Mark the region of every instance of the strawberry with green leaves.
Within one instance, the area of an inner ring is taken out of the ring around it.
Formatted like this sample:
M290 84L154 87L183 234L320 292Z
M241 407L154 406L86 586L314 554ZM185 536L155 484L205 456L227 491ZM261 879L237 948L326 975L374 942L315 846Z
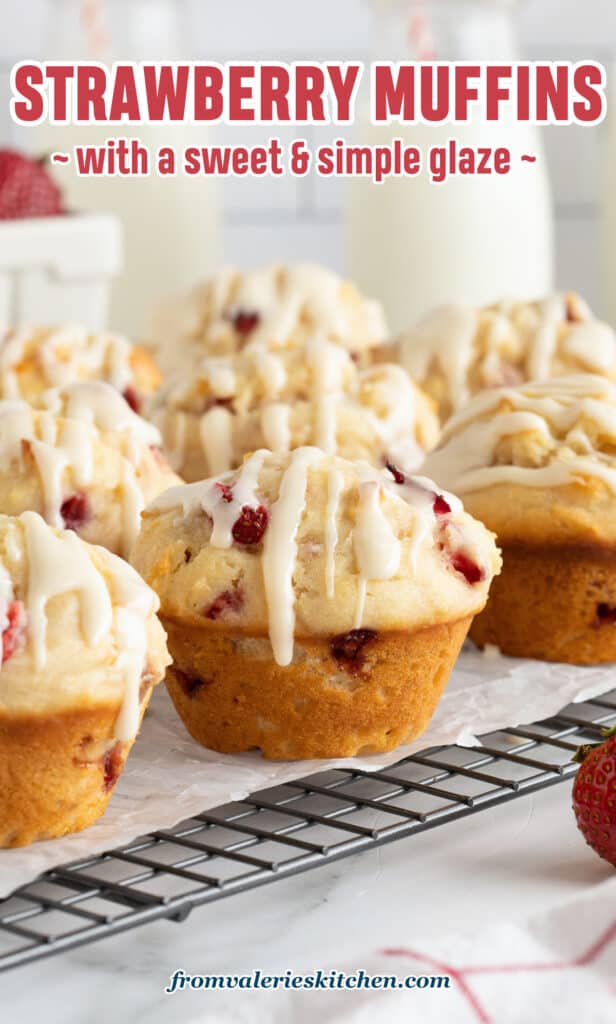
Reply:
M598 745L581 746L574 757L581 765L573 786L573 806L578 826L587 842L603 859L616 866L616 727L606 732L605 741Z

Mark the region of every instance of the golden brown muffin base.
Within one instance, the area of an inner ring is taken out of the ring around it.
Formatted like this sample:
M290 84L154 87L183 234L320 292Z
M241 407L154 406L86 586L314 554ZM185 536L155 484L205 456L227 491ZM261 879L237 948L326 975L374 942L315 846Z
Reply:
M134 741L113 743L113 730L120 707L116 704L62 712L55 715L0 716L0 848L23 846L39 840L55 838L84 829L101 817L105 810ZM152 689L150 685L142 701L141 716L145 713Z
M270 759L328 758L387 751L420 735L427 727L466 636L472 617L411 632L379 632L362 650L359 670L354 674L332 655L329 638L296 638L293 664L280 668L270 656L261 656L268 642L264 637L252 637L252 643L259 646L258 654L245 634L185 626L163 618L174 666L167 671L166 686L189 733L202 745L228 754L258 748Z
M590 665L616 661L616 624L599 616L599 606L605 605L616 610L616 550L598 545L568 545L538 546L517 544L503 545L503 567L501 575L494 579L486 608L473 622L469 635L477 645L496 644L504 654L575 664Z

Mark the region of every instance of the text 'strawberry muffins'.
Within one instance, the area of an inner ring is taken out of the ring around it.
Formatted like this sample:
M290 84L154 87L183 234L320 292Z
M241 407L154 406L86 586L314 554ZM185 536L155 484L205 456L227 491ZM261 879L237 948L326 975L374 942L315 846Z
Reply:
M251 341L241 353L224 357L209 357L162 388L150 408L151 417L161 430L164 447L170 461L186 480L193 481L239 466L245 454L263 446L279 454L309 444L350 459L361 458L380 465L391 459L411 469L437 441L439 428L432 402L414 385L402 367L385 363L359 370L347 351L338 345L319 337L310 339L304 346L277 351Z
M271 758L329 757L388 750L420 734L427 726L474 615L482 609L500 561L491 533L465 513L458 499L436 490L428 479L407 477L395 465L383 470L327 455L315 448L302 448L282 457L258 450L235 472L170 490L146 510L132 562L157 593L174 663L167 675L168 689L190 733L204 745L229 753L258 747Z
M442 422L461 408L470 397L483 390L507 385L516 386L526 381L581 372L601 374L616 380L616 335L609 325L596 320L585 302L575 293L561 293L533 302L505 302L482 308L454 305L444 306L430 313L402 338L398 345L398 357L411 376L437 402Z
M362 296L352 283L344 280L327 268L314 264L271 265L244 272L234 268L227 268L159 312L149 331L162 369L166 372L176 370L179 357L190 363L206 355L227 354L239 351L251 342L279 349L301 345L315 334L319 334L345 348L359 360L387 339L387 329L384 314L379 304Z
M127 563L103 549L88 545L71 532L54 530L32 511L15 518L0 516L0 627L3 635L0 679L0 847L17 846L83 829L102 815L136 735L152 688L162 677L169 660L163 630L155 615L159 600Z
M99 380L107 382L122 394L135 412L141 412L145 399L159 387L162 378L149 353L145 349L130 343L124 336L103 332L92 332L80 324L65 324L56 326L27 326L0 331L0 399L22 398L34 405L39 405L46 390L86 380Z
M616 385L592 375L575 375L480 394L446 425L440 447L428 457L422 469L442 485L461 495L468 510L496 533L503 552L503 573L494 583L486 609L473 623L470 636L480 645L495 644L506 654L585 664L616 661L616 401Z
M38 512L54 527L74 529L86 541L100 544L117 554L127 555L140 527L140 513L149 500L179 481L159 452L160 438L155 427L134 414L122 397L109 386L99 382L88 382L45 394L50 409L38 410L21 401L0 401L0 513L14 515L30 510Z

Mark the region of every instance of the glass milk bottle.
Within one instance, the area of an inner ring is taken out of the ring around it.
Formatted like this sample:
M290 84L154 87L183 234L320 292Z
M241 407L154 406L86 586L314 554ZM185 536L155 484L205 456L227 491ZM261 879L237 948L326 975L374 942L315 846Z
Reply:
M504 298L531 298L549 292L553 284L553 228L550 192L538 129L509 119L493 125L475 120L470 125L406 125L374 126L370 123L366 97L356 131L359 143L388 144L396 137L427 152L432 145L444 145L454 136L462 146L509 146L512 152L512 170L506 175L456 177L436 186L425 173L413 178L392 178L377 186L369 179L351 179L347 215L347 247L350 272L361 288L383 302L393 333L405 329L426 311L445 302L486 303ZM511 0L374 0L375 27L373 60L419 60L508 61L516 59ZM535 164L523 163L518 157L523 153L538 155Z
M220 260L220 220L217 181L204 177L158 176L155 171L147 177L78 177L71 167L53 167L64 192L68 208L83 210L107 210L119 215L124 229L125 270L113 285L110 326L138 337L151 310L166 295L185 289L215 270ZM186 21L187 17L182 0L60 0L53 8L46 59L95 59L109 64L116 60L170 61L193 58ZM178 151L189 145L207 145L207 130L198 125L38 126L34 149L44 153L56 149L69 152L75 144L102 144L111 137L139 138L154 155L161 145L174 145Z

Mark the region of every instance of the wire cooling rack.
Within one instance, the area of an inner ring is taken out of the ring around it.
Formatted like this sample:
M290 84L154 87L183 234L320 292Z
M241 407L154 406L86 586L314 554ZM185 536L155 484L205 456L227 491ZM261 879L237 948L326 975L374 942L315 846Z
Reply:
M180 923L196 907L440 825L559 782L574 775L577 765L570 760L579 743L600 739L602 727L616 723L616 689L605 696L570 706L557 716L528 727L505 729L482 737L480 745L470 748L454 746L435 748L407 758L380 772L341 769L331 770L253 794L245 800L201 813L171 829L144 835L125 847L54 869L0 902L0 970L5 970L163 918Z

